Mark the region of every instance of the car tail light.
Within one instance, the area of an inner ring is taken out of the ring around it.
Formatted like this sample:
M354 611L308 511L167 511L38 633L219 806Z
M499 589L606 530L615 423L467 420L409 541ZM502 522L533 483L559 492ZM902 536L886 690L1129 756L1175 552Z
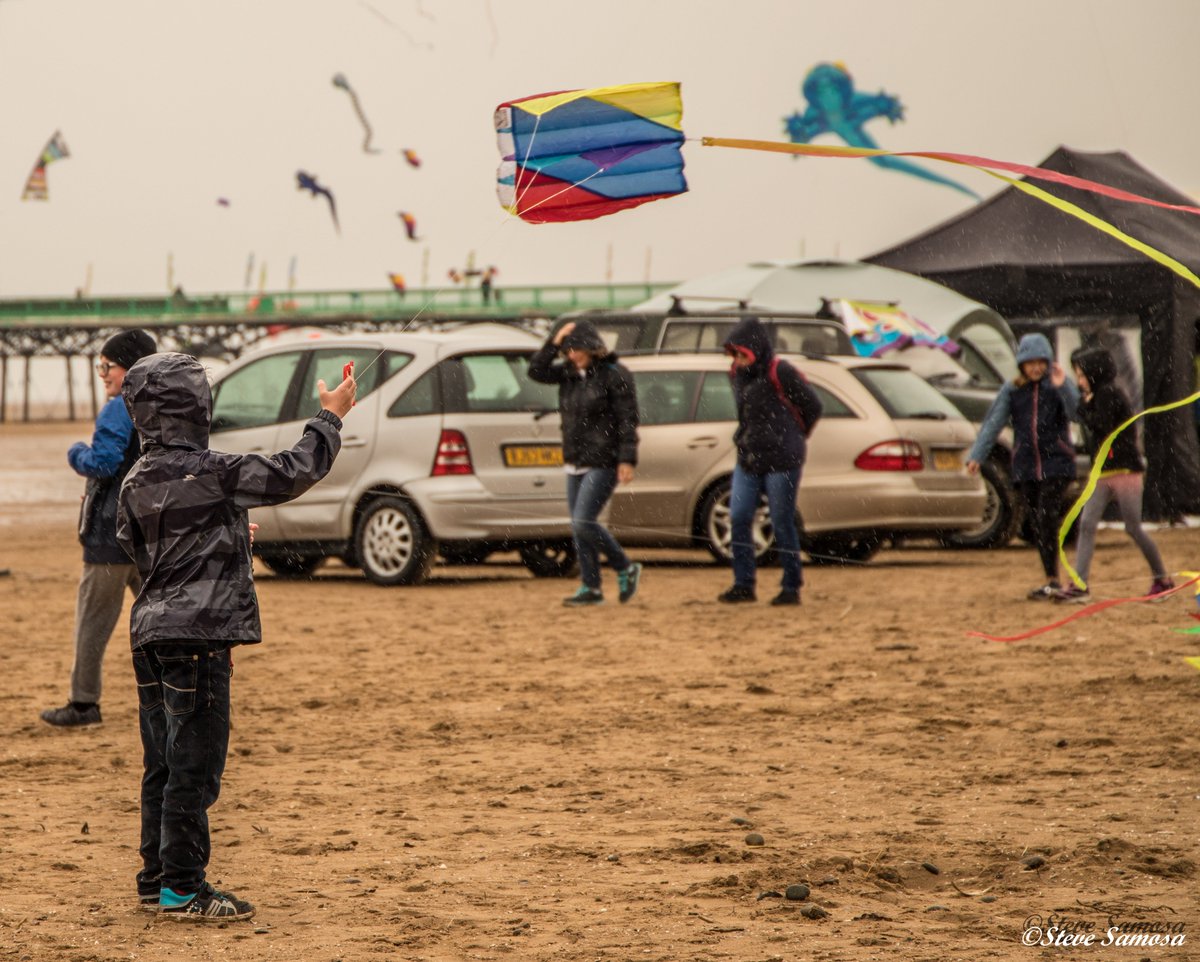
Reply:
M469 450L465 436L459 430L443 429L433 463L432 476L469 475L474 473Z
M922 450L915 441L899 439L878 443L865 450L853 462L858 469L871 471L918 471L924 468Z

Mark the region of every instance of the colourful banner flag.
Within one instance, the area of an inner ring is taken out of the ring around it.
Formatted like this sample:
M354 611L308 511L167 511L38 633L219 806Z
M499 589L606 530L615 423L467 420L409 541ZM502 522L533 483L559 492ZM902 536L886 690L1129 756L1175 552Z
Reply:
M831 302L830 307L840 315L850 336L852 345L858 355L868 357L879 357L893 350L897 350L913 345L936 347L950 354L957 354L959 348L955 342L894 304L856 301L842 299Z

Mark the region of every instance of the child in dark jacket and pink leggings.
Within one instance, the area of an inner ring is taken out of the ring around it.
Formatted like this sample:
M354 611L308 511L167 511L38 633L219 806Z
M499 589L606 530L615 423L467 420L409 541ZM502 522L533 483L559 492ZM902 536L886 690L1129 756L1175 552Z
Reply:
M1150 567L1153 579L1148 596L1158 595L1175 587L1167 575L1158 548L1141 525L1144 465L1137 447L1135 429L1131 426L1117 436L1107 454L1096 488L1080 514L1076 566L1080 579L1087 585L1098 526L1109 502L1116 501L1126 532L1138 546ZM1070 358L1082 397L1076 416L1086 429L1088 450L1094 460L1103 441L1132 415L1131 405L1116 381L1116 366L1109 352L1100 348L1077 350ZM1089 589L1070 585L1055 600L1078 603L1090 601Z

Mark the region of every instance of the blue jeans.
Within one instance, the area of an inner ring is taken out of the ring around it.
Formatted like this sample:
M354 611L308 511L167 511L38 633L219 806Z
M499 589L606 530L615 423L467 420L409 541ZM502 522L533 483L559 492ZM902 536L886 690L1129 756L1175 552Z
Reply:
M133 659L139 698L139 724L145 762L141 792L141 854L143 867L137 878L139 894L151 894L166 886L185 894L200 889L211 852L207 809L217 800L226 758L229 730L231 660L228 646L200 642L160 643L134 652Z
M783 570L781 589L787 591L798 591L803 583L799 538L796 522L796 497L802 468L763 474L751 474L738 465L733 472L731 495L732 559L735 585L753 588L756 582L756 551L752 534L752 523L762 495L765 491L776 547L780 555Z
M615 489L617 474L616 468L591 468L584 474L567 474L567 496L574 542L580 567L582 585L599 591L601 586L600 551L604 552L610 565L617 571L625 570L631 562L613 536L597 519Z

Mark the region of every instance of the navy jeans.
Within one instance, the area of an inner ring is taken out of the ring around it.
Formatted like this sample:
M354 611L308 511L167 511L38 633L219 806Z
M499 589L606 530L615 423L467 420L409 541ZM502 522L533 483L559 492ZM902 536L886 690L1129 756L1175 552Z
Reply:
M200 889L211 852L207 810L218 798L226 757L229 733L231 659L228 646L201 642L160 643L134 652L133 659L139 697L139 715L144 764L141 792L141 854L143 867L137 879L139 893L149 895L166 886L184 895Z
M567 496L575 547L580 566L582 585L597 590L601 588L600 551L604 552L610 565L617 571L625 570L631 562L613 536L597 519L615 489L617 476L616 468L591 468L584 474L567 474Z
M780 555L783 572L781 588L785 591L798 591L803 583L799 538L796 522L796 497L801 474L800 466L788 471L752 474L737 465L733 473L731 496L732 562L735 585L752 588L756 585L756 550L752 534L752 524L762 496L765 491L776 547Z

